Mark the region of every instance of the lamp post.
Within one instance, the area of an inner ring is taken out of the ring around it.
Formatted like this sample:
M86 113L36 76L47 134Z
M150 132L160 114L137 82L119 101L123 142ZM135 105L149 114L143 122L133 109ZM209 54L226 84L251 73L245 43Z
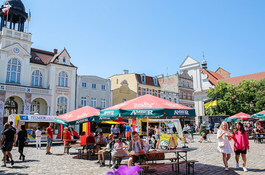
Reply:
M251 108L251 114L253 114L253 111L254 103L251 101L249 104Z

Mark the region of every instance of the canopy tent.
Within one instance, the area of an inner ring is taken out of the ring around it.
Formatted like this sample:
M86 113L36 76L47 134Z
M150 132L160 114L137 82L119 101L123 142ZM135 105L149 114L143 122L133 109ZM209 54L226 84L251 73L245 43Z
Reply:
M71 124L72 125L84 123L94 121L98 121L102 119L99 116L100 112L99 110L89 106L85 106L85 107L80 108L62 115L59 116L54 119L54 122L59 123L65 125Z
M251 116L251 118L253 118L265 120L265 110L263 111L262 111L258 113Z
M168 101L164 99L147 94L133 99L113 106L100 111L100 117L134 117L143 118L148 117L153 118L157 118L165 116L176 116L194 117L195 115L195 109L190 108L179 104Z
M244 120L253 120L249 117L251 116L245 113L241 112L239 113L229 117L231 119Z

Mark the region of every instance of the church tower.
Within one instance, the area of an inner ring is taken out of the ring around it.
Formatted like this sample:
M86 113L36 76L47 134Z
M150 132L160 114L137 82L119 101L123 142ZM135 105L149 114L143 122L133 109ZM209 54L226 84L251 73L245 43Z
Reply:
M22 0L6 0L2 6L1 7L1 13L0 11L1 21L0 29L1 31L3 27L8 27L6 28L12 29L23 32L24 30L24 24L26 21L28 17L28 15L25 11L25 9L24 4L20 1ZM8 13L3 11L7 10L8 12Z

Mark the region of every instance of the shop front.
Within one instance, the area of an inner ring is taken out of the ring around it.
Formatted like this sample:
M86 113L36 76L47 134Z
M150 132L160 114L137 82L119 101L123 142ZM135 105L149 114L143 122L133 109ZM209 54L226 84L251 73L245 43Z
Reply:
M13 126L18 130L22 129L21 128L21 125L25 125L27 131L28 137L30 141L35 141L35 132L39 127L41 130L42 135L41 137L41 141L46 141L46 128L49 127L49 123L52 122L53 122L54 124L53 129L53 140L62 140L62 137L63 125L55 123L54 123L54 120L56 116L42 115L31 115L19 114L15 114L13 115L9 115L8 118L8 122L13 121L14 125Z

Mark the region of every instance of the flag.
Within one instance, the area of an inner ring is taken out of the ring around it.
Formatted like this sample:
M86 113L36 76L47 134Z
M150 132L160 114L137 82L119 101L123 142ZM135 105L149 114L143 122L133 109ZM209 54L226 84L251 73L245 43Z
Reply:
M2 9L2 11L4 14L6 16L10 9L11 5L9 4L4 6L5 8Z
M29 9L29 12L28 21L31 21L31 13Z
M216 106L217 104L217 100L216 100L209 102L205 104L204 103L205 108L207 108L211 106Z

